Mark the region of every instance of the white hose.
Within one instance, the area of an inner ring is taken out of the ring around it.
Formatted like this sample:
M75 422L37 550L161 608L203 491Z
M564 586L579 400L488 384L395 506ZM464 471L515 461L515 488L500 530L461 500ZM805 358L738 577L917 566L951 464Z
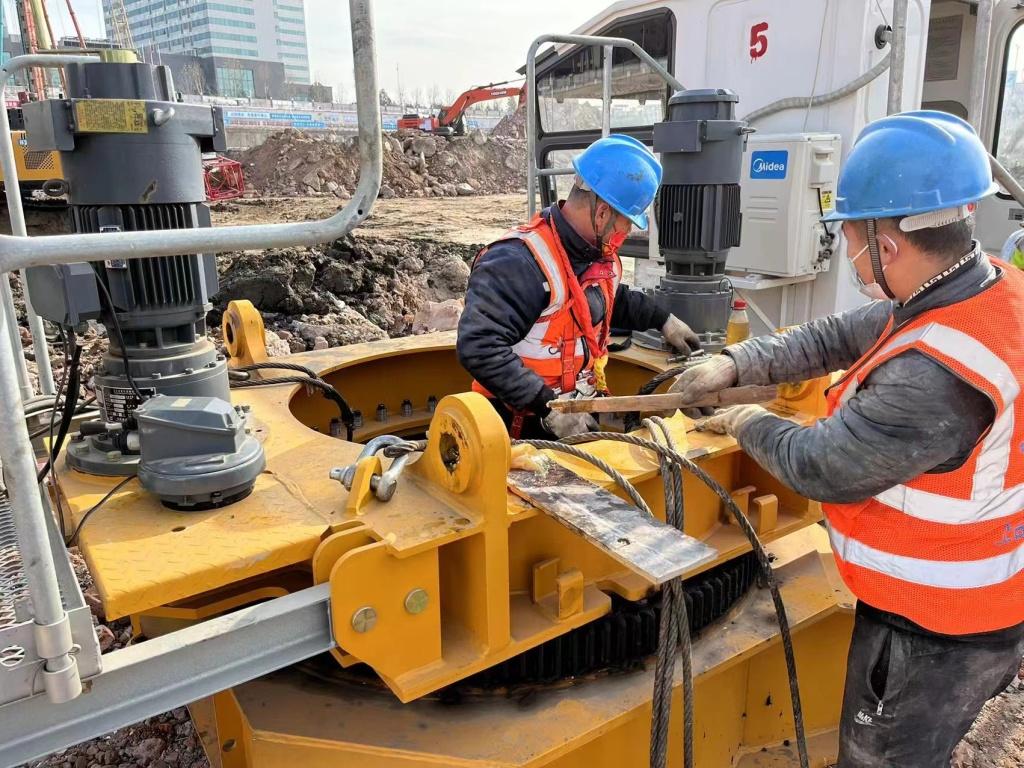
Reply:
M837 101L856 92L874 80L890 67L891 51L869 70L850 82L831 92L815 96L805 97L789 97L778 100L751 112L741 119L749 123L784 110L800 108L811 108Z

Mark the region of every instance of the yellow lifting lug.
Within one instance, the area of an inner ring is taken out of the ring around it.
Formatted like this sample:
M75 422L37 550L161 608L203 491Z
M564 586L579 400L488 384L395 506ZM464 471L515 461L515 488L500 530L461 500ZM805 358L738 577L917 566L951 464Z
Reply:
M268 361L265 338L265 327L260 313L249 300L234 300L229 303L222 320L223 337L229 358L228 365L232 368Z
M375 499L374 482L374 477L380 477L383 473L382 463L379 455L375 454L358 459L356 464L351 487L345 505L346 513L353 515L361 515L366 505Z

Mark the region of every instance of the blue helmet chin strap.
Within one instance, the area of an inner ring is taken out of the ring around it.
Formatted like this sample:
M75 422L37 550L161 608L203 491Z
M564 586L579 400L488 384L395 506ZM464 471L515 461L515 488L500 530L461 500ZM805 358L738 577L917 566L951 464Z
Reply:
M882 267L880 260L880 252L877 237L877 219L871 218L865 220L867 236L867 242L872 270L875 281L881 288L885 295L890 299L895 299L895 296L887 282Z

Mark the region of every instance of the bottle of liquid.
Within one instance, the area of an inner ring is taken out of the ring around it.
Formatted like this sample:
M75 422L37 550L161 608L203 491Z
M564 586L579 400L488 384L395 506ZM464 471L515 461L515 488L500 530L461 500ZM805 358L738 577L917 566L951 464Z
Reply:
M732 309L728 320L726 336L726 346L731 345L742 341L748 338L750 334L750 324L746 309L747 309L747 302L741 299L733 300Z

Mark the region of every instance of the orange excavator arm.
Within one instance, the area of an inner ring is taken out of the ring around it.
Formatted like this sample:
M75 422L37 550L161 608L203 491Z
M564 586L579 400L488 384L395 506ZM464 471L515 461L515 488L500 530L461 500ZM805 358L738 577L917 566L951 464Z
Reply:
M524 102L526 90L524 86L498 86L492 85L477 87L468 90L459 95L451 105L441 109L438 115L438 121L440 126L449 126L456 122L463 114L466 109L476 103L507 97L518 97L520 105Z

